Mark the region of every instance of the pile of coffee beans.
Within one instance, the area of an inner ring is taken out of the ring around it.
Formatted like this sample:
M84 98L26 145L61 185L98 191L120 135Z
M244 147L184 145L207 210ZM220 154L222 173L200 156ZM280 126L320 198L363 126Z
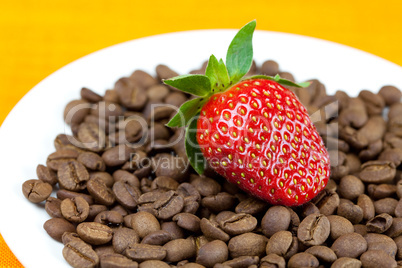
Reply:
M197 175L189 165L185 152L183 129L169 129L165 125L178 107L192 97L160 83L162 79L179 75L163 64L156 67L156 77L137 69L130 77L121 78L102 96L86 88L81 89L81 98L68 103L64 114L65 122L71 126L72 135L60 134L54 140L55 152L49 155L45 165L37 165L37 179L26 181L22 187L23 195L33 203L45 202L45 209L51 218L43 224L45 231L54 239L64 244L63 256L72 267L141 267L180 267L187 268L210 267L379 267L402 267L402 112L401 91L393 86L383 86L377 94L363 89L356 98L341 90L329 96L323 84L315 79L308 88L291 88L307 108L329 151L331 163L331 178L326 188L310 202L302 206L293 208L270 205L245 194L208 168L204 176ZM290 73L280 71L277 62L267 61L260 66L254 64L249 74L279 75L294 81ZM204 73L205 65L191 73Z

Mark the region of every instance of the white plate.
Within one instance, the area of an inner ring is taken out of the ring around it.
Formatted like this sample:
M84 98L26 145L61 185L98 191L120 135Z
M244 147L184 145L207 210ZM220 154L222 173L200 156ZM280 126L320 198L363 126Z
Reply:
M65 132L65 126L62 119L63 108L68 101L79 97L79 91L83 85L101 93L110 88L118 78L128 75L135 69L141 69L154 74L154 68L162 62L182 74L197 67L213 53L218 57L225 58L226 49L236 32L235 30L206 30L175 33L149 37L124 43L107 48L84 57L66 66L49 76L30 91L14 108L2 125L0 133L0 176L1 180L0 193L0 231L10 248L26 268L69 267L62 256L62 244L53 240L47 235L42 226L49 217L41 205L30 204L22 195L21 186L24 181L36 177L36 166L40 163L45 163L47 155L54 151L53 142L56 135ZM321 40L289 34L260 31L256 31L254 38L254 54L258 64L267 59L273 59L279 62L281 69L292 72L298 81L314 78L319 78L331 93L338 89L342 89L355 96L361 88L376 91L383 85L390 84L402 88L402 67L367 53L345 46Z

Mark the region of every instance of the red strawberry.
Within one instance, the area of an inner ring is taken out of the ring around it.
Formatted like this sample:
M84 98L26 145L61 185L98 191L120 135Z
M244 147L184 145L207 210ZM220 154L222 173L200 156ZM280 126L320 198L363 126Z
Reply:
M311 121L305 108L291 91L281 85L301 86L277 77L257 76L241 80L250 68L252 61L252 48L251 41L256 21L252 21L241 29L230 45L226 60L228 66L211 55L205 75L186 75L166 80L165 83L195 95L200 96L183 104L178 114L169 121L168 126L187 126L186 149L191 164L198 173L202 174L206 160L215 171L247 192L271 203L292 206L304 204L313 198L326 186L329 176L329 157L322 140Z

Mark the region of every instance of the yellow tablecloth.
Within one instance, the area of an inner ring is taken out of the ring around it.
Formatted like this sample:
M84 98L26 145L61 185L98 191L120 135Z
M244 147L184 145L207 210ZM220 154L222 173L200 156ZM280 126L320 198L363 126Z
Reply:
M316 37L337 42L361 49L402 65L402 1L398 0L371 1L363 0L345 0L331 1L313 0L299 1L295 0L281 1L259 0L252 1L222 0L213 0L195 1L189 0L167 1L163 0L149 1L121 0L112 1L102 0L95 1L59 0L25 0L21 1L1 1L0 6L0 125L17 101L35 85L51 73L74 60L99 49L125 41L155 34L198 29L229 28L238 29L252 19L257 19L257 29L287 32ZM9 250L0 235L0 267L22 267Z

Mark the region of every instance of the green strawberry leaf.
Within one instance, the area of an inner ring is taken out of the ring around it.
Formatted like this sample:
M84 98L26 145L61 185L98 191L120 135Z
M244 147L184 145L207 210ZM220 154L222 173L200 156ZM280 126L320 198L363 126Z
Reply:
M212 88L212 91L216 93L217 92L222 91L228 87L229 85L229 75L226 67L222 59L220 59L218 63L218 61L214 55L211 55L209 59L205 74L208 78L209 77Z
M193 117L190 123L186 129L185 144L186 153L188 157L189 161L191 165L198 174L202 175L206 166L206 160L203 155L200 149L200 147L198 143L196 138L197 130L197 120L199 117L199 113L194 117Z
M296 83L286 79L281 78L278 74L274 77L265 75L254 75L256 76L247 77L247 81L249 79L265 79L275 81L280 84L287 86L291 86L301 88L303 88L308 86L312 83L308 82Z
M191 118L195 116L199 111L201 109L202 105L201 106L203 99L201 98L196 98L191 100L190 100L182 104L175 116L166 124L166 126L171 127L179 127L186 126Z
M249 70L251 67L253 58L253 54L252 39L254 30L256 26L256 21L254 20L242 27L233 39L229 47L227 52L226 59L227 68L230 78L231 83L234 84L238 82Z
M193 74L186 74L188 75L183 75L175 77L170 79L164 80L162 81L166 84L174 87L182 91L198 96L206 96L211 90L211 85L210 80L207 76L203 75Z

